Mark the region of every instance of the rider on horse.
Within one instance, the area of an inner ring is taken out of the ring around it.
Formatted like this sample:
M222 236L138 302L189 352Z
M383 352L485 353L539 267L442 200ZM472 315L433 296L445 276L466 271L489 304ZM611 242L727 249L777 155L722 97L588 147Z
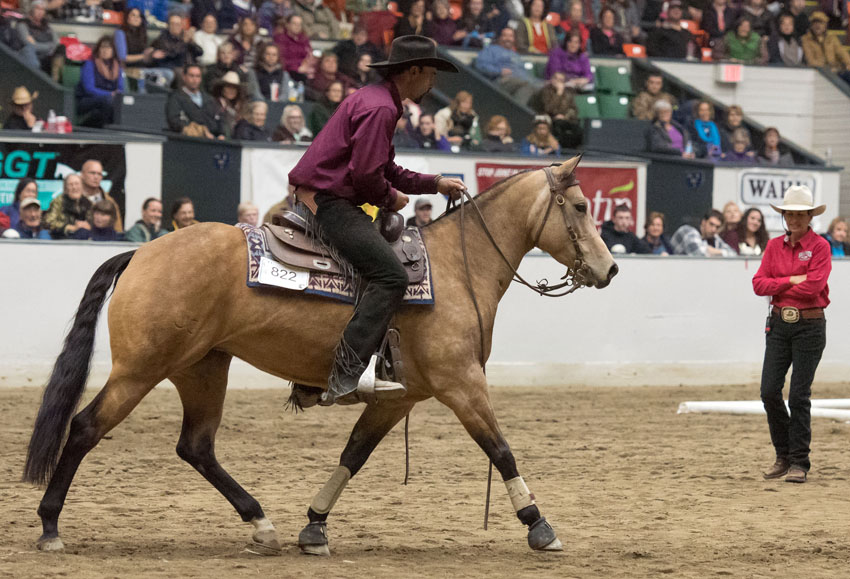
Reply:
M393 40L388 60L371 65L382 74L385 82L360 89L344 100L289 175L289 181L296 189L296 195L314 214L323 235L343 258L350 263L365 287L336 349L327 391L322 397L321 405L359 402L357 390L360 378L384 337L390 321L402 302L408 282L407 274L387 242L373 225L370 217L357 206L367 203L392 211L398 211L409 202L407 194L426 194L441 193L457 199L465 188L462 180L410 171L395 164L392 136L403 111L402 101L407 98L419 104L433 86L437 70L459 72L452 63L438 56L435 41L411 34ZM389 388L404 389L401 384Z

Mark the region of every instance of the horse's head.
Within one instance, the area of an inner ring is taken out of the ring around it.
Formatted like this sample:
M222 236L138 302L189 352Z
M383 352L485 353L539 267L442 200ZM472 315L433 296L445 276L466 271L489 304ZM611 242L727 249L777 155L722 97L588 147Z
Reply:
M547 168L548 175L529 215L529 229L532 233L535 245L572 270L580 269L584 284L601 288L606 287L617 273L618 268L597 230L589 210L589 201L584 195L574 175L574 171L580 160L579 155L562 164Z

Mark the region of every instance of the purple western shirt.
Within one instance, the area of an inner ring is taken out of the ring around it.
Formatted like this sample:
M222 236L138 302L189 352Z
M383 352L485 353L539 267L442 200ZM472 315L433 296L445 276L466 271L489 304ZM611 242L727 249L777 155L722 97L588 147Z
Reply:
M398 90L391 81L381 84L368 86L358 90L345 99L317 136L289 175L290 184L324 192L350 200L356 204L368 203L380 207L392 207L397 197L396 188L407 194L437 193L435 175L423 174L407 170L395 164L392 137L403 110Z

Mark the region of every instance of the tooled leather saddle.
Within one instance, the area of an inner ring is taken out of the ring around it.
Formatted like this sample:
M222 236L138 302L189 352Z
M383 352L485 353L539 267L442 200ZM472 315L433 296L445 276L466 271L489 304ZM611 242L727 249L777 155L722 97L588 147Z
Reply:
M307 221L301 216L289 210L274 215L271 224L265 223L263 227L269 251L275 259L286 265L321 273L340 275L346 270L321 244L307 233ZM425 256L421 248L421 236L418 228L401 229L396 220L400 218L397 213L394 217L388 217L381 224L381 231L407 272L410 284L421 283L425 275ZM394 221L388 224L387 219Z

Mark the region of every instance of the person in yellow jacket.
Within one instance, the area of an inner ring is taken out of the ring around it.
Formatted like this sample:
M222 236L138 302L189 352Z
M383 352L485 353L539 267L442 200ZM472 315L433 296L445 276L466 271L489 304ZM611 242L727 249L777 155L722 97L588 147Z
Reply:
M526 15L518 25L516 31L516 47L518 52L525 53L547 54L558 43L554 27L546 20L549 4L546 0L532 0L525 5Z
M810 29L801 39L802 47L807 64L812 67L823 68L827 67L850 84L850 57L837 37L826 34L828 18L826 14L820 11L815 11L810 17Z

